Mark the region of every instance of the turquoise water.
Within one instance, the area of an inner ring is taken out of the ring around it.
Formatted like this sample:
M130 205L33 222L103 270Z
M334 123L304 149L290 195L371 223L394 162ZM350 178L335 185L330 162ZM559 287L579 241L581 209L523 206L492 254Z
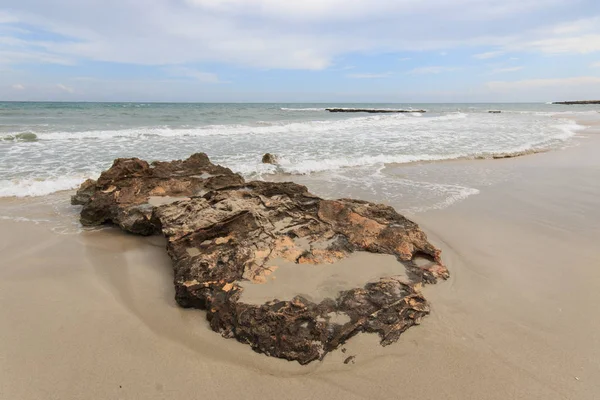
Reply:
M251 179L271 179L280 176L308 178L312 176L338 184L346 179L368 183L381 178L380 172L385 166L422 161L431 161L523 151L559 148L567 144L581 127L560 116L567 113L597 113L598 106L565 106L542 104L171 104L145 103L0 103L0 196L39 196L76 187L84 178L95 177L109 166L114 158L134 156L150 160L182 159L196 152L206 152L213 161L229 167ZM408 109L425 109L428 113L388 114L336 114L325 111L326 107ZM260 164L261 156L268 151L280 155L281 163L278 167ZM501 114L489 114L488 110L502 110Z

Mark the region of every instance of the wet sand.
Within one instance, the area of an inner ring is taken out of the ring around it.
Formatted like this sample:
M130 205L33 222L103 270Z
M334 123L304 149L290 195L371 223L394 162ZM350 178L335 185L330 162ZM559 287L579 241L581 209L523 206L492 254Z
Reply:
M464 168L489 171L510 177L448 208L411 215L441 249L452 275L449 281L425 288L425 294L432 305L432 314L420 326L409 329L396 344L382 348L374 335L358 335L346 345L347 352L335 351L322 362L305 366L260 355L234 340L226 340L208 329L203 312L178 308L174 302L171 267L161 238L140 238L111 229L77 233L72 224L58 234L50 228L56 213L39 209L33 201L0 200L2 216L26 203L41 223L0 219L0 399L167 399L174 398L239 399L376 398L389 399L600 399L600 321L597 309L600 299L600 199L600 124L592 128L583 133L576 146L564 150L505 160L460 161L445 164L446 171L458 173ZM403 173L438 174L439 164L406 167ZM68 201L68 194L55 195L57 202ZM356 356L355 363L342 363L349 356ZM67 211L63 218L74 218Z

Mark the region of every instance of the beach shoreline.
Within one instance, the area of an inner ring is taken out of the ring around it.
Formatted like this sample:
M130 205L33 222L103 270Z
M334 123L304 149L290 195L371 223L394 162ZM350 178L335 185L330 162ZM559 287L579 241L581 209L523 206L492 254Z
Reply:
M44 211L36 200L0 199L2 216L29 205L30 221L0 219L0 240L3 257L0 273L0 377L0 397L20 399L90 398L157 399L199 395L209 398L353 398L474 399L597 399L600 395L600 338L600 323L593 317L598 297L600 254L595 243L600 234L600 214L597 210L600 138L600 125L596 116L577 121L589 127L566 149L501 160L463 160L445 164L445 173L461 173L466 168L508 177L449 207L407 214L429 234L451 272L451 280L424 289L433 311L419 326L407 330L396 344L382 348L374 335L361 334L347 342L345 354L336 350L323 361L306 366L266 357L233 340L223 339L207 327L203 311L178 309L173 298L172 269L160 238L139 238L111 228L79 232L73 207L58 205L68 201L69 192L54 194L56 208ZM388 173L440 175L440 164L394 166ZM53 230L57 219L64 223L60 234ZM349 356L356 356L354 365L342 363ZM390 204L401 210L403 204Z

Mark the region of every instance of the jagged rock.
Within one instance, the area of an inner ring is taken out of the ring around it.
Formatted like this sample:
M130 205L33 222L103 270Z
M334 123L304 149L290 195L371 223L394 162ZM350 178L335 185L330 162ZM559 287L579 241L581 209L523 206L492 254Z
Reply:
M71 205L85 205L90 201L96 190L96 180L88 179L82 183L76 194L71 197Z
M278 158L277 156L270 153L266 153L262 158L262 163L266 164L270 164L277 165L278 163Z
M256 351L305 364L320 359L359 332L379 333L382 345L393 343L403 332L429 313L429 305L419 290L422 283L435 283L439 278L446 279L449 273L441 262L440 254L415 223L403 217L388 206L350 199L324 200L308 192L306 187L292 183L252 182L209 187L203 182L202 190L211 190L201 195L186 194L187 198L159 205L148 204L146 194L135 197L134 215L121 215L132 208L115 206L119 197L95 197L110 187L125 193L130 187L148 193L158 187L165 189L164 195L178 195L170 190L188 186L189 174L177 174L189 160L162 164L160 186L142 160L116 160L111 169L103 173L94 193L84 207L95 204L96 214L113 216L115 207L120 211L114 219L103 219L117 223L129 231L148 231L135 226L140 221L151 221L153 230L160 230L167 239L167 251L173 262L176 299L180 306L205 309L212 329L226 337L248 344ZM357 266L361 269L375 270L383 253L392 259L393 273L366 280L322 298L312 298L298 289L302 282L294 280L290 293L258 301L250 297L251 289L266 290L278 281L272 279L285 270L292 274L311 268L316 273L341 265L360 253L371 257ZM203 157L202 168L216 167ZM238 175L223 173L229 179ZM170 179L171 185L165 185L163 179Z
M97 181L87 180L71 199L72 204L83 205L80 221L85 226L93 226L108 223L119 225L122 229L137 234L148 235L159 232L157 221L152 219L152 213L155 205L205 193L211 190L242 184L244 179L227 168L212 164L205 153L191 155L186 161L160 162L148 163L137 158L125 159L116 159L110 169L102 173Z

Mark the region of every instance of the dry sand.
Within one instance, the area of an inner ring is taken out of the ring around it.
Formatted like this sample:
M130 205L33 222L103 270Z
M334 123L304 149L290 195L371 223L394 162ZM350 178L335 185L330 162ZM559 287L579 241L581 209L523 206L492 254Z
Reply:
M334 352L322 362L305 366L256 354L248 346L223 338L208 329L203 312L178 308L173 299L172 272L161 239L135 237L111 228L74 234L72 226L58 234L49 228L53 224L0 220L0 400L59 399L164 399L187 398L216 399L492 399L600 399L600 261L600 130L597 126L585 132L574 148L515 159L457 162L460 167L505 170L512 178L449 208L413 216L442 250L453 277L447 282L425 288L433 313L418 327L412 328L395 344L382 349L374 335L361 335L348 342L346 353ZM51 219L36 200L1 200L2 216L27 206L42 221ZM349 355L356 355L355 364L342 363ZM65 193L56 195L56 202L69 201Z

